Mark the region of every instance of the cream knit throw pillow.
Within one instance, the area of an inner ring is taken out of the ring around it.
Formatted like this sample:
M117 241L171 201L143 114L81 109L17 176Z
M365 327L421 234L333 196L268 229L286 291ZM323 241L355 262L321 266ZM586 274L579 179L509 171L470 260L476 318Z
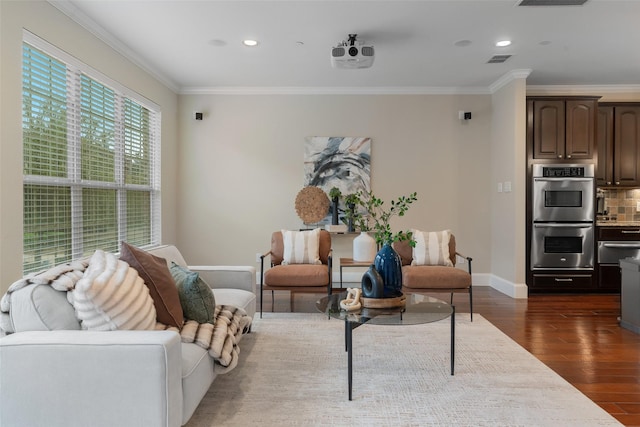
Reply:
M136 270L113 254L96 249L82 278L77 282L72 294L72 302L83 329L104 331L111 330L155 330L156 318L156 311L148 289Z

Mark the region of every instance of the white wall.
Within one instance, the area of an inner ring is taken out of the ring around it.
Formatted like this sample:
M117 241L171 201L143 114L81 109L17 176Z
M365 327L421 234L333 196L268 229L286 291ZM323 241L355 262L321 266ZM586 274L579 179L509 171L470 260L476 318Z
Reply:
M135 65L107 46L45 1L0 1L0 208L0 294L4 293L8 286L22 276L22 161L21 96L22 36L24 28L77 58L106 75L161 106L162 112L162 181L163 193L162 216L163 224L162 228L163 238L167 241L175 240L176 226L175 203L176 185L177 95Z
M270 233L281 228L299 229L302 225L293 208L294 198L303 185L303 145L305 136L368 136L372 138L372 187L376 194L388 200L417 190L419 199L404 218L395 220L394 227L415 227L430 230L451 228L458 238L459 249L474 258L474 272L498 288L520 297L525 279L525 96L537 94L603 94L602 101L632 101L640 99L640 93L632 90L609 90L605 87L581 88L527 88L523 79L512 81L492 95L177 95L44 1L0 1L0 238L0 292L21 275L22 229L22 176L21 93L21 48L23 27L162 106L163 242L178 244L191 263L255 264L255 253L268 250ZM334 236L335 257L351 255L350 238ZM496 193L497 182L512 182L512 193ZM458 118L458 110L472 111L473 119L462 123ZM206 113L203 122L192 119L194 110Z
M492 97L493 114L492 118L491 167L491 193L492 211L491 215L492 231L490 241L492 260L490 270L492 274L492 286L514 297L527 297L525 260L526 231L525 204L526 196L526 159L525 155L526 135L526 92L526 83L524 79L515 79L496 92ZM511 183L511 191L504 192L505 183ZM503 192L498 192L498 183L503 184Z
M394 227L413 227L426 230L451 229L456 235L459 249L474 258L474 272L489 273L491 266L491 140L492 108L490 95L255 95L179 95L180 118L178 243L190 261L255 265L255 253L268 250L271 232L282 228L295 229L303 226L294 209L294 200L303 185L303 149L306 136L366 136L372 138L371 184L375 194L386 200L417 191L418 199L404 218L395 218ZM343 236L334 236L335 257L351 255L350 240ZM472 111L472 121L458 120L458 110ZM192 117L195 111L204 112L204 120L198 122Z

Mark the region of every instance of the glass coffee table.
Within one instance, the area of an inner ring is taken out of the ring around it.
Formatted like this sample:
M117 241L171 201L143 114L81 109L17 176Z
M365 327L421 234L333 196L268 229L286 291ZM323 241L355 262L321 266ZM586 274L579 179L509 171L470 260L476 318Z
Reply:
M451 343L450 347L451 355L451 375L454 375L455 333L455 307L443 301L425 295L405 293L406 303L404 307L390 308L364 308L354 311L345 311L340 308L340 301L346 298L346 292L342 292L323 297L315 303L317 308L320 312L327 314L329 317L345 321L345 345L348 356L348 398L352 400L352 330L364 324L375 325L413 325L429 323L439 321L451 317Z

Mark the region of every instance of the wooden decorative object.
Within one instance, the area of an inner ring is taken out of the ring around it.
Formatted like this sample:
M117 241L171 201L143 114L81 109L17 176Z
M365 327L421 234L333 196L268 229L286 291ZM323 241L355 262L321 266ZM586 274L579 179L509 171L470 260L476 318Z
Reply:
M361 301L362 307L367 308L389 308L404 307L406 303L406 296L402 295L398 297L388 298L371 298L361 297Z
M326 193L321 188L314 186L306 186L297 195L295 201L295 208L298 215L302 220L304 224L312 224L320 221L328 215L330 205L330 201Z

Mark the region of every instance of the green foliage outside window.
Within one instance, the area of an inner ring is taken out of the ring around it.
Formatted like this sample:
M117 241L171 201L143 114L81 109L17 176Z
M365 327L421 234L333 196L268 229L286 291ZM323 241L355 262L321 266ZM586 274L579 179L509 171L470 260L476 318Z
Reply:
M71 70L68 65L26 43L23 46L23 149L24 191L24 272L37 271L79 257L89 256L97 249L118 252L120 240L126 240L135 245L142 246L154 243L153 230L153 146L155 142L152 137L155 116L154 112L83 73Z

